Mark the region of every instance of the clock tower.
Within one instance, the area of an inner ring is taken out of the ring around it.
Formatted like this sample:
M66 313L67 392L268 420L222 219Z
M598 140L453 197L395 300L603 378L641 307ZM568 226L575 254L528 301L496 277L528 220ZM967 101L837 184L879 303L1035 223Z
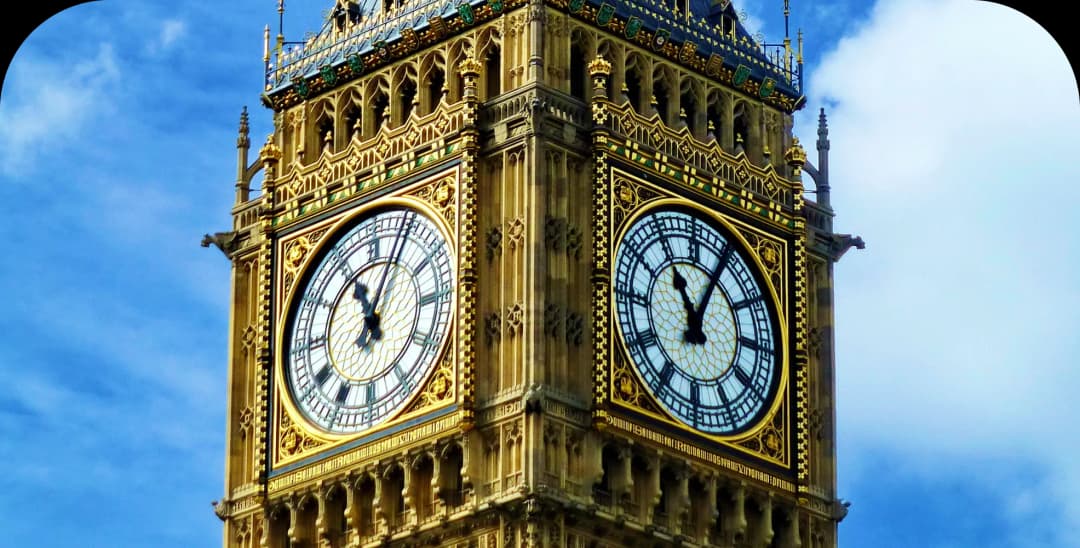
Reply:
M801 108L801 44L768 45L750 36L728 0L665 0L651 4L611 0L335 0L322 29L304 43L267 42L264 105L273 113L274 131L251 159L247 112L241 116L233 228L203 241L221 247L232 263L225 495L214 510L223 521L225 547L453 546L494 548L664 546L835 547L837 524L846 512L836 495L832 264L860 239L833 233L827 169L828 137L822 112L815 166L792 135L793 113ZM805 196L803 174L813 177L817 201Z

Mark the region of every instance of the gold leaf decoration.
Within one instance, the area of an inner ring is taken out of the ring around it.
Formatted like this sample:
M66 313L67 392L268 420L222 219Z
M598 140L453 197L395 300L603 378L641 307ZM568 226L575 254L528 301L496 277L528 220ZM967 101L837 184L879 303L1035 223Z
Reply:
M297 237L284 243L283 248L284 264L284 275L283 280L284 290L283 294L290 290L298 277L300 268L311 251L326 234L329 229L323 228Z
M278 442L278 453L281 457L288 458L300 456L317 450L327 443L327 441L313 436L298 425L294 424L289 414L281 408L279 413Z
M782 404L766 425L751 436L735 444L769 459L786 465L790 458L789 444L786 430L787 404Z
M423 200L435 209L452 230L456 227L456 218L455 197L457 191L455 177L451 176L445 176L422 186L410 194Z
M429 407L446 403L454 399L454 369L451 355L447 355L422 389L420 395L410 406L406 408L403 414L409 414Z

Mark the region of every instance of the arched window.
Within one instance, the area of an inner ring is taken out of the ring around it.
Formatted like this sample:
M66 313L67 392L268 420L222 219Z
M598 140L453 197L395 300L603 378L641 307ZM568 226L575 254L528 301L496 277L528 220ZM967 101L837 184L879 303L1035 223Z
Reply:
M401 84L399 88L399 105L398 112L401 113L399 124L407 122L413 111L414 103L416 101L417 87L415 83L412 79L406 78Z
M463 455L461 447L455 443L450 445L445 451L440 462L439 496L448 508L456 508L464 503L462 470L463 464Z
M392 531L404 526L406 522L406 511L404 497L404 472L400 466L395 465L385 473L381 493L381 506L387 518L388 525Z
M432 493L432 482L434 474L434 463L429 455L425 454L419 457L414 464L413 475L410 479L413 504L416 512L417 522L420 523L434 515L434 503Z
M425 114L433 112L437 107L441 99L443 93L443 89L445 85L445 75L442 69L437 67L433 67L428 78L428 103L426 106Z
M356 496L357 498L357 528L361 538L376 534L375 527L375 519L373 510L375 495L375 483L372 477L365 475L358 483Z
M631 497L631 501L636 505L638 518L642 518L647 504L651 499L652 494L650 478L650 467L646 459L639 455L634 455L631 461L631 477L633 484L633 491Z
M379 132L383 126L389 126L389 99L387 95L380 90L373 98L372 103L373 122L374 130L373 134Z
M321 117L316 127L317 146L314 150L321 151L327 148L332 153L334 149L333 142L333 121L329 115Z
M643 83L641 61L639 57L632 57L629 61L625 73L625 79L627 97L632 107L639 113L645 113L645 107L643 93Z
M344 541L346 524L345 519L346 494L343 488L336 486L328 491L325 503L325 526L331 543L335 546Z
M269 530L269 536L272 548L289 548L290 542L288 534L290 526L290 512L285 506L279 506L270 511L268 526Z
M296 511L296 518L297 522L294 528L295 535L301 542L314 544L316 533L316 522L318 515L318 502L313 496L308 496L301 501Z
M495 97L501 93L501 79L502 75L501 68L501 55L500 48L496 45L492 45L488 51L485 62L485 94L484 101L489 100Z
M740 102L735 105L733 113L732 129L733 133L734 153L747 150L749 147L748 139L749 133L749 115L746 109L745 103Z
M655 109L663 122L669 126L675 126L676 112L674 117L670 111L670 97L672 92L671 85L665 77L665 71L662 70L654 72L654 83L652 93L656 103Z
M345 127L347 138L349 141L362 135L362 110L356 105L352 103L345 112Z
M571 46L570 79L570 89L571 95L587 102L590 94L588 88L587 67L585 61L585 51L576 42Z
M602 474L599 482L594 486L593 491L594 502L601 506L610 506L614 504L615 500L614 494L616 490L616 478L620 468L621 460L617 449L610 445L606 445L602 451Z
M685 80L682 86L683 88L680 98L680 103L681 113L685 113L686 124L693 135L700 137L703 133L703 128L697 126L698 109L696 95L688 80Z

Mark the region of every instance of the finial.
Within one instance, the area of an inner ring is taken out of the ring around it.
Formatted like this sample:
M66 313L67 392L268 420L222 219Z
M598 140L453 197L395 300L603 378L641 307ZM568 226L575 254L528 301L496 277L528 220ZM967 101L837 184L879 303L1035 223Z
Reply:
M800 27L798 31L798 42L797 61L799 64L803 63L803 33Z
M743 138L741 133L736 132L736 141L735 150L737 154L745 151L743 144Z
M592 78L593 87L592 94L592 98L606 98L607 94L607 82L612 68L611 63L606 60L602 55L597 55L587 66L588 71Z
M275 162L281 159L281 151L273 141L273 134L269 134L264 145L260 150L260 158L265 162Z
M327 130L325 134L323 139L324 143L324 148L328 150L331 148L333 140L333 134L331 130Z
M625 81L623 81L621 87L620 91L622 98L623 102L630 102L629 91L630 91Z
M472 76L475 77L479 76L482 67L480 62L474 58L470 51L464 60L461 61L459 65L459 73L464 77Z
M246 106L244 106L241 113L239 127L237 144L238 148L246 148L250 146L249 131L249 119Z
M263 55L264 65L269 63L270 55L269 42L270 44L270 28L268 23L264 28L264 53Z
M599 55L588 63L587 67L590 75L594 76L601 75L605 77L610 74L612 66L603 56Z
M795 173L798 174L807 159L806 153L799 141L798 137L793 137L792 145L785 152L784 157L787 164L795 168Z

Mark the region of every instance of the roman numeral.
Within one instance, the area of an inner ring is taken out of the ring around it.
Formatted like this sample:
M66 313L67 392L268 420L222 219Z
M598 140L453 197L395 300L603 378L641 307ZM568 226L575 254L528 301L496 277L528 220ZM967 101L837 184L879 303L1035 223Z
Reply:
M419 304L423 307L438 301L449 293L449 289L444 289L425 295L421 296Z
M428 334L417 331L412 334L412 340L416 343L426 347L433 347L437 345L437 340L434 339Z
M325 365L315 374L315 380L317 385L322 385L329 378L331 371L329 365Z
M691 382L690 389L690 401L692 406L696 408L700 405L700 389L699 385L695 382Z
M654 346L657 342L656 334L650 330L644 330L638 332L635 337L634 344L635 344L643 349L650 346Z
M413 272L414 276L418 276L427 266L430 261L430 256L425 255L420 264L413 268Z
M650 264L642 253L638 249L628 246L633 244L628 244L624 252L635 261L640 263L654 278L656 274L654 267Z
M730 409L730 402L722 384L718 384L716 389L721 400L722 406L721 410L724 417L724 424L732 424L733 422Z
M757 341L744 336L740 336L739 341L741 345L754 350L758 352L772 353L772 349L767 346L761 344Z
M318 306L322 306L326 308L331 308L333 304L323 298L306 294L301 298L303 302Z
M411 384L408 379L407 374L401 367L401 363L395 363L393 367L395 373L405 392L411 391Z
M615 292L623 297L630 300L632 304L636 304L645 307L649 307L649 301L647 296L639 293L635 290L630 289L630 290L620 288Z
M651 224L653 229L658 236L661 247L666 259L670 261L674 255L671 248L670 243L665 236L664 238L665 228L661 222L659 217L653 217Z
M742 368L740 364L736 363L732 366L735 377L747 388L752 387L752 380L749 374Z
M336 247L331 250L331 255L333 259L334 267L347 277L351 277L353 273L352 269L347 260L341 254L340 250Z
M365 397L367 405L371 405L375 400L375 389L374 382L365 385Z
M660 380L663 385L668 385L674 373L675 369L675 364L670 361L666 361L660 372Z
M761 294L756 296L752 297L736 302L732 304L732 308L737 310L754 304L758 302L762 301L763 297Z
M729 261L733 253L734 249L733 245L727 244L721 252L715 271L718 272L726 268Z
M346 400L351 389L351 385L347 383L343 383L340 387L334 400L339 404L343 404Z
M381 255L381 245L380 247L381 238L375 236L371 238L370 243L368 247L369 257L372 260L379 258Z
M700 264L700 250L701 246L700 242L701 232L701 228L699 223L695 221L691 223L691 234L688 239L688 243L691 260L695 263Z

